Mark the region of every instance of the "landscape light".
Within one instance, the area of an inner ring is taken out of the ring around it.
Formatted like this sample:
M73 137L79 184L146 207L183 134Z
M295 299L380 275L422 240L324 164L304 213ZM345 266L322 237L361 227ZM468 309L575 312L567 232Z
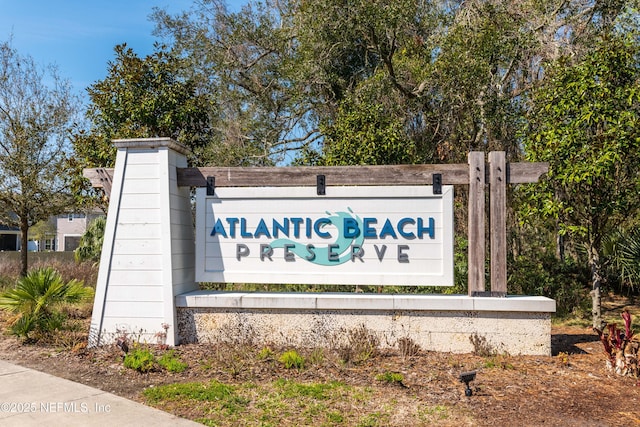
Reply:
M472 396L472 391L469 385L471 381L475 380L476 375L476 371L471 371L467 372L464 372L460 374L459 379L460 381L465 383L466 388L465 389L465 396Z

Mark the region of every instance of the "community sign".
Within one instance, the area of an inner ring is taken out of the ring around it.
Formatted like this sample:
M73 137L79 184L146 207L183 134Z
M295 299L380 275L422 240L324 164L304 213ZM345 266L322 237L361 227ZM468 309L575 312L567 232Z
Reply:
M433 194L432 186L377 186L339 187L327 187L325 195L319 196L315 187L272 187L216 188L214 195L207 195L206 188L198 188L196 198L196 281L201 282L238 283L328 284L381 285L453 285L453 186L443 186L440 194Z

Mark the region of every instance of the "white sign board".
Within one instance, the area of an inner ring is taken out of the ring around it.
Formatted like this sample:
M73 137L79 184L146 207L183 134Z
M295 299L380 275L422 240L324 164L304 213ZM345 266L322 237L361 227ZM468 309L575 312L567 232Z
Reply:
M196 278L198 282L392 285L453 285L453 186L442 186L442 195L434 195L430 186L362 187L327 187L325 196L317 196L315 187L281 187L215 188L215 196L207 196L205 188L197 188L196 210Z

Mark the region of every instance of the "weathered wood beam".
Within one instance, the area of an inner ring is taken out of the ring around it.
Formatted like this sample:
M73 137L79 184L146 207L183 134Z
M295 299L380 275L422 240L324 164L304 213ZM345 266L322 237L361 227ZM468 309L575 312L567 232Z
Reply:
M113 179L114 168L84 168L83 171L83 176L89 180L94 188L105 188L105 184L109 184L104 179L105 174L112 183Z
M206 176L215 176L216 186L225 187L268 186L316 186L316 175L325 175L327 186L339 185L431 185L433 173L442 173L442 184L447 185L469 185L468 164L426 164L422 165L347 166L335 167L223 167L177 168L178 186L206 187ZM548 170L548 163L512 163L507 165L507 175L508 183L523 183L536 182L540 176ZM97 169L84 169L84 176L89 179L94 187L103 188L108 184L104 176L112 178L113 169L101 168Z
M241 187L248 186L316 186L316 175L325 175L327 186L362 185L431 185L434 173L442 174L442 184L466 184L468 180L467 165L446 164L401 165L365 166L317 167L244 167L232 168L218 167L177 169L178 185L199 187L206 186L206 176L214 176L216 180L216 186L224 187L233 186Z
M534 183L538 181L540 177L548 172L549 166L549 162L517 162L513 163L506 163L507 179L506 183L511 184L530 183Z

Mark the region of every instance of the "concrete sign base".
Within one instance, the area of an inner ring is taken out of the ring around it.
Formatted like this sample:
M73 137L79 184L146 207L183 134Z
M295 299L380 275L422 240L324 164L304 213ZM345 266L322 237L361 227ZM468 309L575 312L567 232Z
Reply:
M317 293L254 293L197 291L177 296L179 340L191 343L242 342L260 345L269 344L309 348L354 345L351 341L366 331L381 348L391 348L412 342L424 350L458 353L485 351L500 353L531 355L551 355L551 315L555 310L555 301L545 297L511 296L506 298L474 297L455 295L416 295Z

